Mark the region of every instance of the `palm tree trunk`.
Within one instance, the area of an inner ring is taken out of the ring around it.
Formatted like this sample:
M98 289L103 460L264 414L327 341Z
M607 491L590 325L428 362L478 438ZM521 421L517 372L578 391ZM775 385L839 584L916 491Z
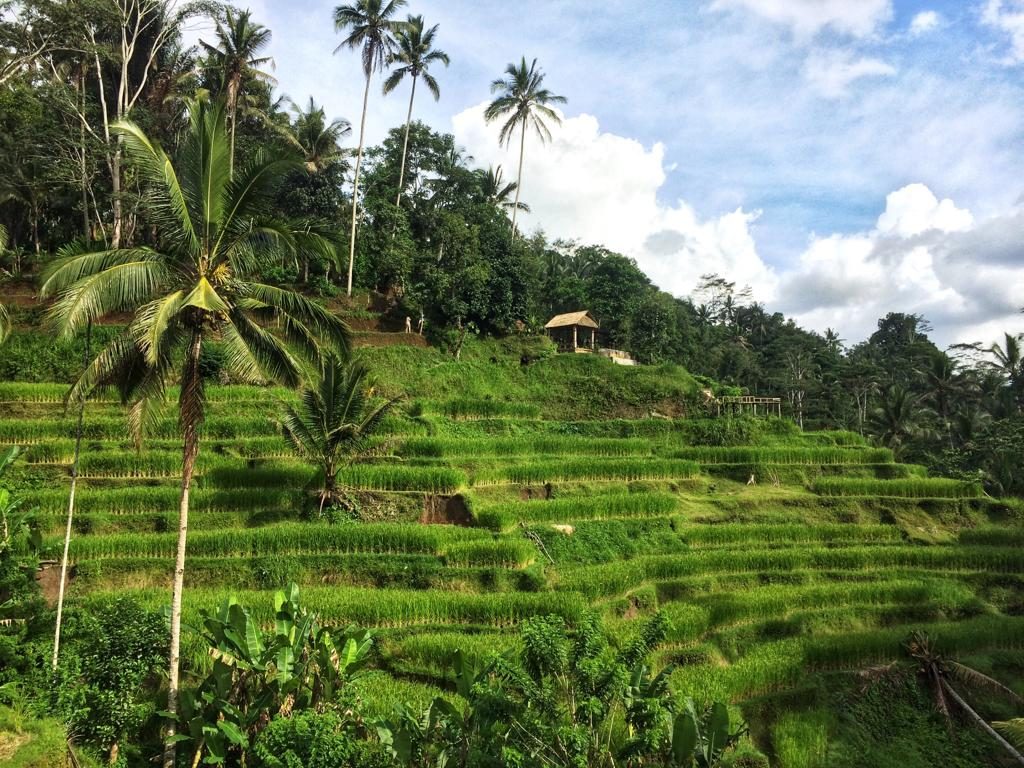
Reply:
M940 678L942 687L954 700L975 724L981 728L1000 744L1019 764L1024 765L1024 756L1007 741L986 722L955 690L945 679Z
M72 465L67 518L58 594L52 662L52 668L55 672L58 667L59 652L64 598L69 550L75 504L79 460L83 429L85 399L84 392L80 400ZM87 325L85 351L83 357L83 375L89 363L91 340L91 320Z
M347 292L348 297L352 296L353 275L358 203L359 179L363 149L368 98L371 76L367 73L360 127L360 134L353 183L352 214L350 244L350 255L348 271Z
M121 193L121 139L120 134L117 138L117 148L113 154L111 166L113 220L111 246L115 250L121 247L123 225L122 220L123 215Z
M417 77L413 76L405 129L403 145L400 168L400 175L398 185L398 192L396 198L396 207L399 206L402 194L404 181L404 175L411 124L411 118L416 87Z
M163 768L174 768L176 757L176 743L174 738L176 733L179 678L182 599L187 538L190 489L199 447L199 427L202 420L202 383L199 364L202 342L202 330L197 328L193 333L182 379L179 407L182 413L183 451L182 481L179 511L179 526L172 597L168 687L168 720L163 757ZM185 406L191 401L192 407L187 415Z
M525 136L526 122L522 122L520 155L518 168L516 193L512 216L512 237L515 238L516 234L516 221L517 213L519 208L520 194L522 187L522 181L523 163L525 144Z

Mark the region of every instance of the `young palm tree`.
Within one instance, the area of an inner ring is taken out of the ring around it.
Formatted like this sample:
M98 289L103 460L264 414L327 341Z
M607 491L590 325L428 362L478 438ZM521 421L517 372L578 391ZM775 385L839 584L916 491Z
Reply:
M932 693L936 709L946 720L948 725L952 728L951 700L976 725L983 730L1005 749L1018 764L1024 765L1024 756L981 717L955 688L952 681L988 693L995 693L1019 705L1024 703L1024 699L998 681L973 668L943 657L934 647L929 636L925 632L914 631L906 643L907 652L918 665L920 671Z
M899 456L904 445L908 441L918 432L918 424L920 399L899 385L891 385L880 393L879 406L872 416L874 427L883 443Z
M269 64L273 68L273 58L261 57L260 52L269 45L272 35L271 30L251 20L250 10L236 11L229 7L225 13L224 23L217 22L216 30L217 46L200 41L218 69L222 72L230 129L230 151L229 170L233 176L234 164L237 109L244 79L251 78L273 82L273 77L259 68Z
M341 138L351 133L351 126L347 120L338 119L328 122L323 107L317 105L311 96L305 110L297 105L291 106L295 116L293 128L287 137L302 153L308 170L312 172L322 171L342 156L343 151L339 145Z
M518 184L514 182L504 182L502 165L495 167L490 167L485 171L478 171L480 182L481 191L487 203L504 210L514 209L529 213L531 208L525 202L513 201L511 196L518 190Z
M512 226L514 232L521 188L526 129L529 125L533 127L542 143L549 140L551 135L545 119L560 125L561 119L550 105L567 103L566 97L555 95L543 86L544 74L538 67L535 58L528 68L524 56L518 66L513 63L507 65L504 78L496 79L491 85L492 92L500 95L484 110L487 123L508 117L499 134L499 141L506 146L511 142L516 129L520 129L520 148L515 200L512 210Z
M174 768L178 695L181 611L190 494L206 400L199 361L206 341L220 341L227 366L240 379L254 382L269 378L296 387L302 378L301 358L318 358L324 346L347 351L351 332L343 322L318 305L296 293L258 282L262 270L280 261L282 252L315 250L324 257L334 251L325 239L279 219L272 206L281 178L301 166L300 162L259 151L232 179L224 107L198 102L191 106L190 125L177 166L138 126L124 121L116 127L148 193L147 209L158 234L156 246L85 253L57 260L48 271L40 294L57 297L49 315L66 339L85 325L111 312L132 312L133 320L89 365L68 394L73 402L100 383L115 382L131 405L129 422L140 431L148 402L163 395L166 382L174 375L181 386L178 407L182 438L182 470L178 538L172 598L168 694L169 729L163 765ZM286 342L274 335L260 321L278 320Z
M390 63L398 65L385 81L383 89L385 95L393 91L407 75L411 78L411 89L405 129L396 202L397 207L400 203L401 197L404 186L404 173L407 155L412 113L417 81L421 77L436 101L440 96L439 84L428 70L432 63L441 62L447 67L449 63L449 57L444 51L432 48L438 25L425 30L422 16L409 15L406 24L397 30L397 48L390 58Z
M366 438L371 435L397 400L388 400L372 404L367 368L359 361L344 361L334 354L324 357L320 378L316 386L302 390L299 407L289 407L282 422L283 433L299 455L323 471L323 484L320 495L320 508L338 498L337 475L343 461L352 459L364 448Z
M366 80L353 184L351 231L347 294L351 297L355 249L358 203L359 180L365 135L365 128L369 89L372 75L381 69L396 49L395 36L403 24L392 19L395 13L406 4L406 0L354 0L353 4L337 6L334 10L334 23L337 31L349 30L349 34L335 50L335 54L343 47L361 50L362 67Z

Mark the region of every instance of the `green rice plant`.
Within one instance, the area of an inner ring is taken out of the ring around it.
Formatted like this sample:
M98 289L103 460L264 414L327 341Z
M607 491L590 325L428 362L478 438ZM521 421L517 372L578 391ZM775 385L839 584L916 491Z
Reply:
M526 435L517 437L461 438L451 436L422 438L410 438L403 443L399 451L400 455L412 457L456 457L558 455L618 457L651 455L651 445L649 441L638 438L590 438L567 436Z
M441 407L442 412L451 419L463 419L505 417L520 419L528 419L540 417L540 409L537 405L523 402L507 402L483 399L457 398L445 402Z
M423 526L415 524L364 523L348 525L284 524L253 529L226 529L208 532L198 531L189 539L189 554L193 557L251 557L275 554L313 553L413 553L441 555L458 542L474 541L492 543L490 534L481 530L443 526ZM107 557L137 557L160 558L174 556L177 532L165 534L131 534L79 537L72 541L71 554L74 559L95 559ZM54 547L58 542L51 540L46 543Z
M360 711L368 720L391 717L398 705L408 706L413 712L422 712L436 699L454 699L453 695L435 685L395 677L382 670L368 670L353 678L346 685L348 692L362 703Z
M904 546L847 547L794 546L760 550L752 548L692 550L688 553L668 556L653 555L581 568L565 568L559 573L558 588L580 592L593 598L621 594L650 581L662 581L715 572L731 573L746 572L790 572L803 569L841 571L901 568L919 568L942 572L967 571L1014 574L1024 570L1024 553L1017 547L943 546L918 547Z
M1024 547L1024 528L1018 527L1007 527L987 526L980 528L963 530L959 534L959 540L962 544L974 545L1013 546Z
M394 589L381 590L349 587L309 587L303 590L303 606L320 616L326 624L337 626L391 627L475 625L512 628L525 618L537 615L559 615L572 624L577 623L587 609L586 602L578 595L551 592L472 594L434 590L429 591ZM226 597L232 596L248 607L256 620L266 623L273 621L273 606L268 592L230 591L214 589L195 589L184 592L184 609L186 620L195 621L201 608L212 612ZM141 603L150 609L161 610L170 597L166 589L145 589L135 592ZM108 593L96 592L81 600L87 609L95 600L102 600Z
M500 466L491 472L484 472L474 480L478 482L498 482L505 481L520 484L536 484L550 482L578 481L617 480L687 479L699 476L699 466L691 461L668 459L655 459L623 458L617 459L591 458L587 459L568 459L532 462Z
M950 580L931 579L908 581L879 581L823 584L808 586L772 585L736 592L724 592L699 596L694 600L708 611L711 623L715 626L753 618L779 618L796 609L823 606L831 607L929 603L949 609L959 608L975 600L975 592L965 584Z
M686 542L696 547L734 546L740 544L749 544L759 547L783 544L808 543L834 544L839 543L898 543L905 537L901 529L893 525L841 524L819 524L807 525L795 523L761 524L749 523L724 523L708 525L681 524L675 528Z
M566 522L617 518L662 516L670 514L676 510L678 503L677 497L667 493L612 493L585 497L559 498L543 501L508 502L500 504L474 504L473 512L478 524L496 530L506 530L521 522L533 523L542 522Z
M447 565L468 567L479 566L487 566L513 568L525 568L535 561L538 553L535 545L527 540L515 538L511 539L504 539L454 542L446 546L443 551L444 560Z
M467 481L465 474L459 470L450 467L436 466L406 466L398 464L355 464L342 469L337 476L339 485L362 489L385 491L415 491L435 493L452 493L465 485Z
M911 478L896 480L880 480L841 478L822 478L814 482L812 489L817 494L827 496L870 496L916 498L974 498L981 497L985 494L979 482L937 478Z
M827 756L830 730L834 719L831 712L825 709L817 708L808 710L783 712L772 726L771 735L774 752L780 768L828 768Z
M176 512L181 490L175 484L124 487L81 487L76 496L76 508L79 512L121 515L144 513ZM200 513L249 510L255 511L294 508L302 495L301 488L265 487L228 489L195 488L191 496L192 509ZM40 489L25 494L30 503L46 514L66 514L67 489Z
M806 432L795 435L798 441L808 445L851 447L865 447L869 445L867 438L856 432L841 430Z
M695 641L709 629L711 622L711 618L709 610L702 606L677 603L670 603L659 606L659 610L669 618L671 625L666 641L672 643L682 643Z
M687 459L704 464L763 464L834 465L890 463L894 461L892 450L886 448L870 449L851 449L832 447L803 447L781 446L748 447L700 446L689 446L680 448L676 447L663 449L659 454L667 458Z
M463 632L419 632L394 640L384 639L382 653L386 666L396 673L445 680L453 679L455 672L455 658L458 653L480 664L495 655L509 651L521 645L515 636L494 632L467 633Z

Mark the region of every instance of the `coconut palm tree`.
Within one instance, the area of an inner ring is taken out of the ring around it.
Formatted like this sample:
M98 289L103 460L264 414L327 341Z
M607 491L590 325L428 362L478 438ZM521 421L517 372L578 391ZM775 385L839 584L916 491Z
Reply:
M1005 739L974 710L959 691L954 687L953 682L978 690L997 694L1019 705L1024 704L1024 699L998 681L977 670L945 657L936 650L929 636L922 631L913 631L905 645L906 650L916 663L932 694L936 709L946 720L952 729L951 703L961 710L972 722L983 730L1005 749L1018 764L1024 765L1024 756Z
M343 461L352 460L365 446L366 439L374 432L397 399L372 403L367 367L358 361L344 361L336 355L328 355L323 360L320 377L316 386L303 389L298 407L289 407L282 422L283 434L301 457L320 468L323 473L323 483L320 495L320 508L338 499L337 474Z
M478 171L481 192L487 203L504 210L517 209L529 214L530 208L525 202L513 201L511 196L518 190L518 184L514 182L504 182L502 165L495 167L491 166L485 171Z
M552 138L545 119L560 125L561 118L550 105L567 103L567 98L554 94L543 86L544 74L538 67L535 58L528 68L524 56L520 64L508 63L504 78L495 79L491 85L492 93L499 94L485 110L486 122L507 118L501 129L499 136L500 143L509 146L517 127L520 131L520 148L515 200L512 210L512 226L514 232L522 181L523 160L525 149L525 138L527 127L533 127L542 143Z
M898 385L891 385L881 392L879 399L879 406L872 415L873 425L883 443L899 455L905 443L912 439L919 431L918 424L920 398Z
M118 122L117 129L148 195L147 208L158 235L155 246L84 253L57 260L45 274L41 295L57 297L48 317L66 339L89 323L111 312L131 312L133 319L88 366L67 396L74 402L100 383L116 383L129 403L131 428L140 431L150 402L162 396L167 382L173 375L181 385L178 405L182 442L182 471L177 547L172 598L168 693L169 731L164 756L165 768L174 768L178 698L181 612L190 492L206 405L200 358L206 342L219 340L227 367L243 381L275 380L296 387L303 377L302 359L318 358L324 347L347 351L351 333L346 325L319 305L293 292L261 283L258 276L269 266L280 261L282 251L334 253L327 239L280 219L272 204L283 176L302 166L300 162L261 151L243 165L232 180L224 104L196 103L190 107L190 124L177 165L133 122ZM264 324L277 319L284 339L268 331Z
M1009 386L1017 410L1024 408L1024 350L1022 352L1021 337L1005 333L1003 346L996 343L992 344L988 351L995 359L988 363L989 367L1004 377Z
M401 197L404 186L404 173L407 155L412 113L417 82L420 77L437 102L440 96L439 84L429 71L430 65L437 62L449 66L449 57L443 50L432 48L438 25L425 29L423 17L409 15L405 24L397 30L396 39L397 46L395 52L391 55L389 63L397 66L386 79L383 88L384 95L393 91L407 76L411 78L411 88L405 128L396 201L396 207L400 204Z
M214 63L214 67L222 71L230 130L230 151L229 170L233 176L237 109L244 80L248 77L274 83L274 78L260 68L274 63L272 58L258 55L269 45L272 35L271 30L251 20L250 10L238 11L228 7L223 22L218 21L216 27L217 46L200 41Z
M361 49L362 68L366 79L353 185L350 249L347 289L347 295L351 298L357 221L359 181L365 136L365 126L369 91L372 75L383 67L396 50L395 36L403 24L392 19L395 13L407 4L405 0L354 0L353 4L336 6L333 15L336 32L348 30L348 35L336 49L335 54L344 47L351 49Z
M286 136L303 154L307 169L312 172L321 171L342 157L343 151L339 144L340 140L351 133L351 124L346 120L341 118L328 122L323 107L317 105L311 96L305 109L293 104L292 109L295 119L292 131Z
M11 323L9 313L4 305L0 303L0 345L4 342L11 332ZM0 256L6 251L8 239L8 234L6 228L0 224Z

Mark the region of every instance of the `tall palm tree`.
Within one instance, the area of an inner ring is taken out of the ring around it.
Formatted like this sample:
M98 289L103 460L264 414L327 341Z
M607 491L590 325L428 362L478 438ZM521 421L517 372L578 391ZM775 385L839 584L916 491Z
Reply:
M6 340L11 331L11 323L9 313L4 305L0 303L0 345ZM0 224L0 256L6 251L8 239L8 232L4 226Z
M354 458L397 400L387 400L373 404L368 380L369 370L359 361L344 361L334 354L324 357L320 378L315 387L303 389L298 407L289 407L282 422L283 432L297 453L309 462L318 466L323 471L323 483L320 495L320 508L338 498L337 475L343 461Z
M233 176L237 109L243 83L246 78L253 78L273 83L274 78L260 68L274 63L272 58L258 55L269 45L272 35L271 30L251 20L250 10L238 11L228 7L223 22L217 21L215 33L217 40L216 46L200 41L218 69L222 72L230 129L230 150L229 171Z
M890 385L880 394L878 407L873 415L873 425L885 445L890 448L899 456L905 443L918 433L919 398L906 389L898 385Z
M514 182L504 182L502 165L495 167L490 167L485 171L478 171L481 192L486 202L498 208L505 210L515 209L530 213L530 207L525 202L513 201L511 196L518 190L518 184Z
M404 181L404 173L407 155L412 113L417 82L420 77L437 102L440 92L438 83L428 70L431 64L439 62L449 66L449 57L443 50L432 48L438 25L425 29L423 17L409 15L405 24L397 30L397 48L390 58L390 63L398 65L384 82L383 90L385 95L393 91L407 75L411 78L411 89L403 142L396 206L400 204Z
M183 143L179 164L173 164L161 147L132 122L117 123L117 130L146 189L148 211L158 234L156 246L85 253L57 260L46 273L40 294L57 297L49 316L65 339L87 324L111 312L132 312L133 320L90 364L68 394L73 402L102 382L116 383L129 403L131 428L140 431L149 403L163 395L166 383L175 373L180 386L178 406L182 440L182 473L177 547L172 598L168 688L169 727L164 756L165 768L174 768L178 698L181 612L191 482L200 446L199 433L207 405L199 361L205 342L219 340L231 373L246 381L276 380L297 387L302 377L302 359L318 358L324 346L347 351L351 333L342 321L300 294L257 282L264 269L280 260L282 251L333 253L329 241L280 219L272 205L282 178L302 164L263 151L255 154L232 180L224 106L197 102L190 107L190 129ZM284 340L269 332L263 323L278 319Z
M529 125L533 127L542 143L549 140L551 135L545 119L559 125L562 120L550 105L565 104L568 100L543 87L544 74L538 67L535 58L528 68L524 56L520 64L508 63L504 78L495 79L491 85L492 93L499 94L485 110L485 120L489 122L508 117L499 134L500 144L509 145L517 127L520 131L520 149L515 201L512 211L512 225L514 233L521 188L526 129Z
M354 0L353 4L336 6L333 14L336 31L348 30L348 35L336 49L335 54L342 48L361 49L362 68L366 79L353 184L352 209L347 295L351 298L357 223L359 180L365 136L365 126L370 84L373 74L382 69L389 58L396 50L395 36L403 24L392 19L396 12L407 4L405 0Z
M341 157L343 152L339 144L341 139L351 133L351 124L346 120L341 118L328 122L323 107L317 105L311 96L305 109L293 104L292 109L295 115L293 127L287 138L302 152L308 171L318 172L323 170Z
M988 351L993 356L994 361L988 363L989 367L1003 376L1009 385L1017 410L1024 408L1024 350L1022 350L1021 337L1005 333L1003 346L996 343L992 344Z

